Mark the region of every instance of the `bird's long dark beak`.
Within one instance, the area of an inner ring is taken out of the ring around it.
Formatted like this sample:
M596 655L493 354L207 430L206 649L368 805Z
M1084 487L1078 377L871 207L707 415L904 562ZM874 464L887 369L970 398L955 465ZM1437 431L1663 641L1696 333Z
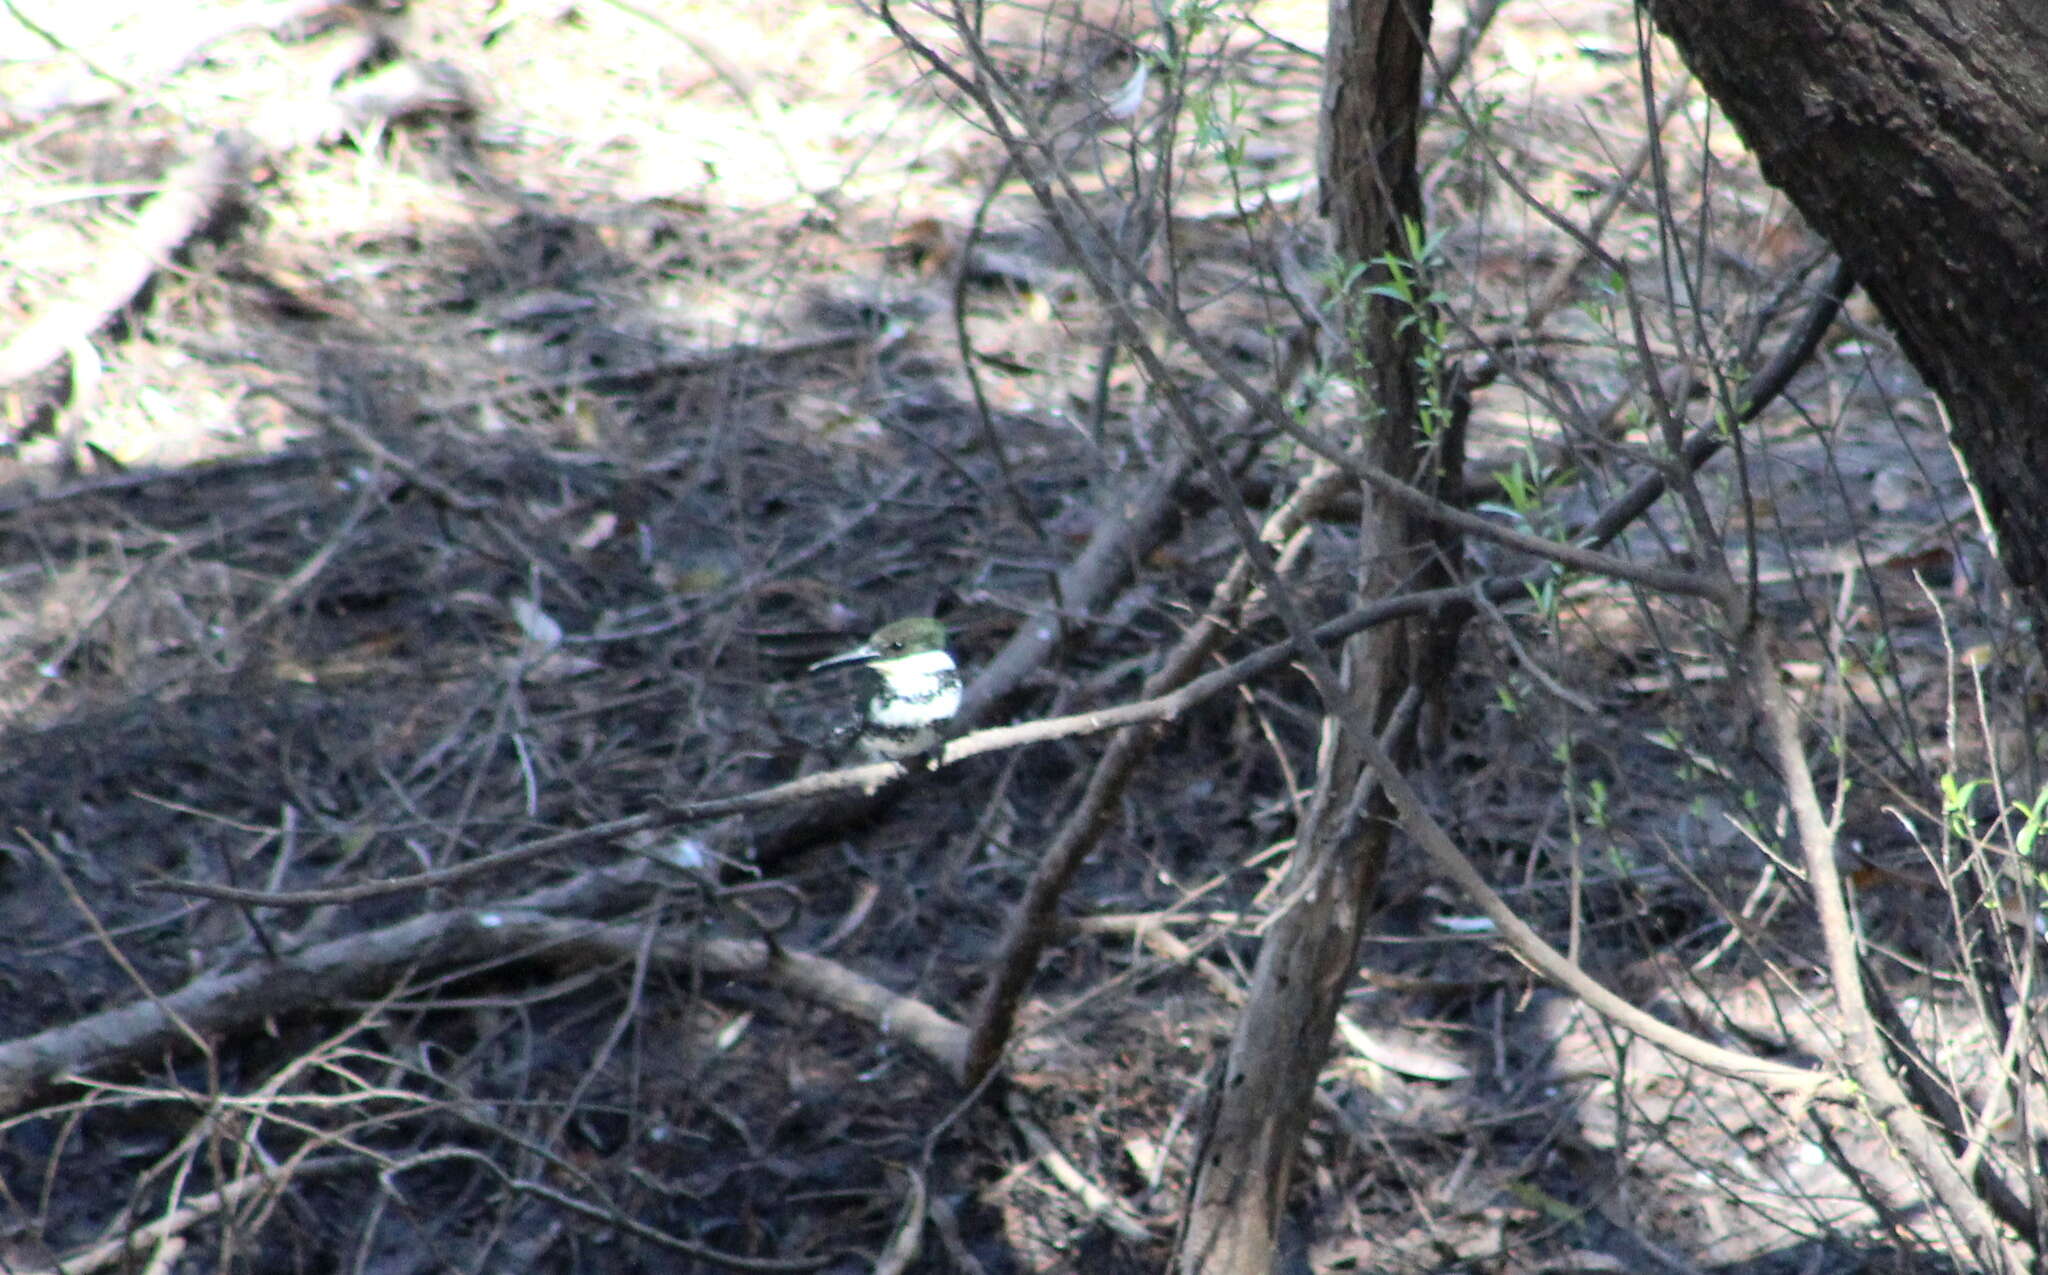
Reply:
M865 662L876 658L878 653L872 645L865 643L859 646L811 664L808 671L814 673L829 668L848 664Z

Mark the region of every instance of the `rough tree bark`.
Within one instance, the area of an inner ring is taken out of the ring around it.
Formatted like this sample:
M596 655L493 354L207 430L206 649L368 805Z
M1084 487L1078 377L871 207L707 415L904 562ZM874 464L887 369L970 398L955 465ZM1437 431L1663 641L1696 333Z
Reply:
M1326 720L1313 804L1280 896L1285 900L1262 945L1248 998L1213 1091L1177 1261L1183 1275L1265 1275L1275 1261L1293 1160L1307 1124L1338 1008L1355 966L1359 939L1380 875L1392 824L1383 798L1372 788L1361 750ZM1367 267L1337 301L1352 348L1334 353L1370 405L1359 423L1357 444L1373 462L1435 492L1463 463L1457 430L1423 408L1443 387L1425 385L1421 365L1426 314L1401 301L1368 291L1389 278L1379 259L1409 251L1405 226L1422 223L1415 140L1430 6L1426 0L1332 0L1322 116L1322 196L1337 261ZM1383 728L1427 661L1438 685L1452 639L1423 620L1383 626L1352 640L1344 650L1343 684L1377 728ZM1370 599L1443 582L1455 539L1367 491L1360 525L1359 596ZM1413 716L1389 743L1397 761L1413 758Z
M1972 476L2003 561L2037 616L2036 636L2048 652L2048 270L2048 9L2035 0L1648 0L1647 7L1759 158L1763 172L1840 252L1949 412L1951 440Z

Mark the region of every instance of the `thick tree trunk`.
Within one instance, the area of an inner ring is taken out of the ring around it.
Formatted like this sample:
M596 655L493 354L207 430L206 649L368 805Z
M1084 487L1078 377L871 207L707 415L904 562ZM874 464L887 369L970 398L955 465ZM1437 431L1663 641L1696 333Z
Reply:
M1952 442L1970 472L2008 570L2041 620L2048 621L2048 268L2048 7L2031 0L1650 0L1648 8L1759 158L1764 173L1838 249L1948 410ZM2036 630L2048 650L2048 622Z
M1282 895L1287 902L1264 938L1247 1001L1215 1087L1177 1263L1184 1275L1264 1275L1274 1264L1294 1158L1306 1128L1337 1012L1356 963L1358 943L1380 875L1391 826L1383 798L1374 794L1360 748L1326 721L1314 806L1302 830ZM1359 423L1358 446L1374 463L1436 491L1462 464L1456 429L1434 410L1444 396L1423 367L1427 309L1366 291L1392 277L1379 259L1409 252L1406 227L1421 225L1421 202L1415 164L1422 65L1429 18L1428 0L1332 0L1322 124L1323 200L1338 261L1366 265L1349 295L1337 298L1354 348L1332 352L1357 382L1368 411ZM1446 572L1446 544L1437 528L1367 492L1360 527L1359 595L1368 600L1439 582ZM1344 685L1376 727L1383 727L1416 677L1419 652L1446 663L1445 639L1421 621L1386 625L1352 640L1344 652ZM1389 741L1397 760L1413 756L1413 725ZM1436 447L1420 447L1426 429Z

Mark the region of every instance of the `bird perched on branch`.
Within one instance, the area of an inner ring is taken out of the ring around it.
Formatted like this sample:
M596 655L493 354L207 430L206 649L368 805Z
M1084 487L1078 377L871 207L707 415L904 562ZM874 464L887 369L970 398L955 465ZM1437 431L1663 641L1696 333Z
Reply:
M902 760L928 752L939 744L945 723L959 710L962 688L960 671L946 648L947 631L937 619L916 616L882 626L865 643L809 666L812 672L853 664L864 666L874 682L864 702L855 740L859 752L872 759Z

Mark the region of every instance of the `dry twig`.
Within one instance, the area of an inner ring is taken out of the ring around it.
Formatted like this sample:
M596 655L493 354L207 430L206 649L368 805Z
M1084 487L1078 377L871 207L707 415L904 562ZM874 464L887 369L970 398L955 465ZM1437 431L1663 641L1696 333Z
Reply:
M130 304L188 240L220 213L241 186L253 154L250 139L224 133L196 158L169 174L120 243L109 246L97 271L70 297L53 303L0 348L0 386L12 384L38 373L63 356L74 343L90 338Z

